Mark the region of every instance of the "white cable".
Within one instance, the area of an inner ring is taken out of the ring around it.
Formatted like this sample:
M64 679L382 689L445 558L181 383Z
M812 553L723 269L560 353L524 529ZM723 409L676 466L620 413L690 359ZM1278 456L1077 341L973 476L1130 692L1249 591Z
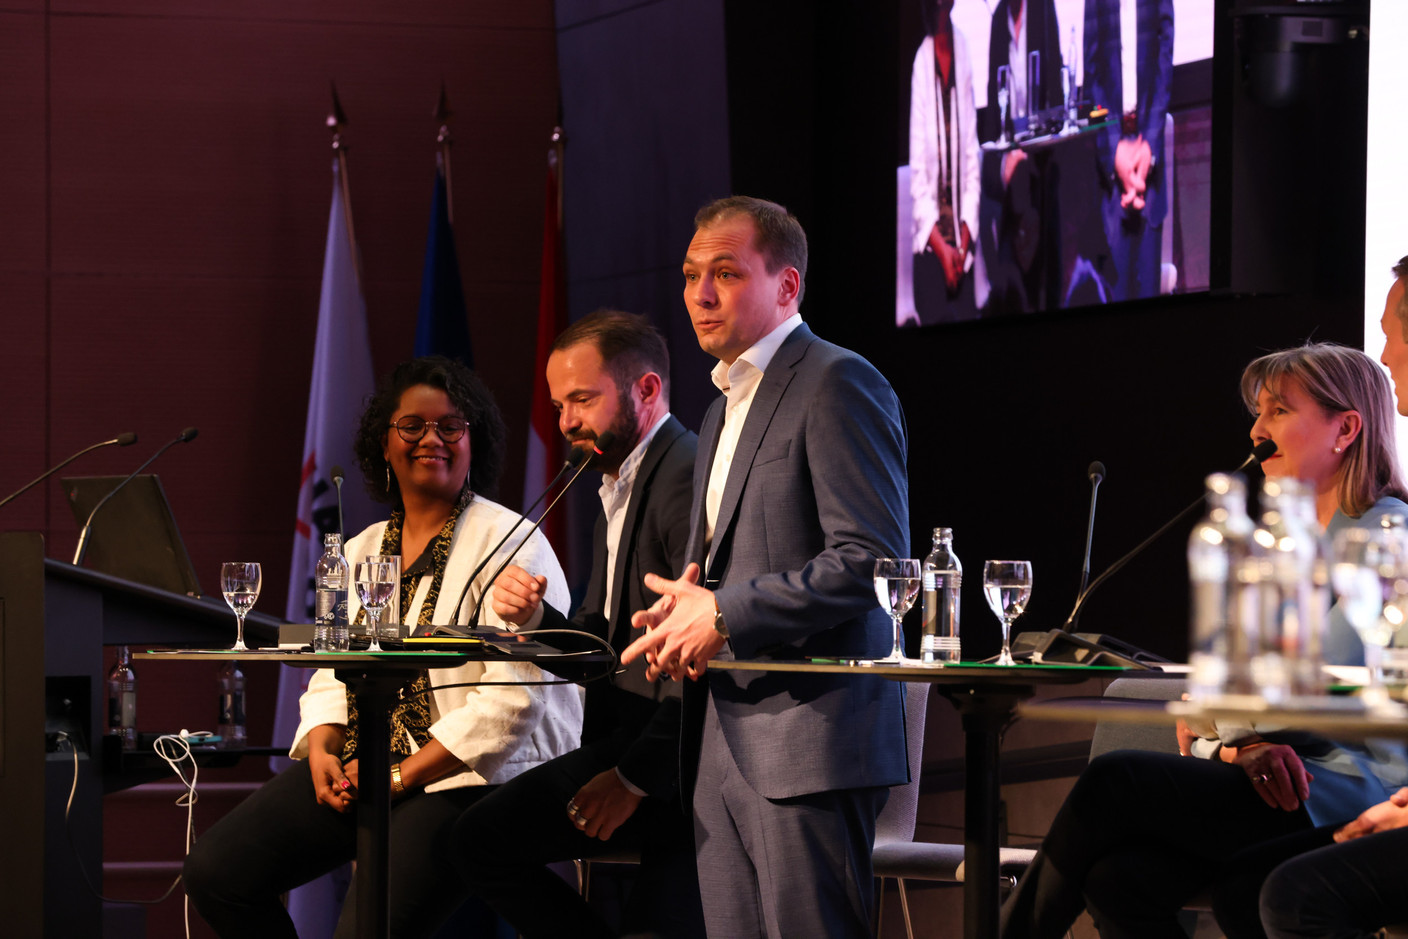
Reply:
M193 808L198 799L197 787L198 766L191 752L189 738L196 735L189 735L183 730L180 735L164 735L154 740L153 749L171 768L186 789L185 793L177 798L175 803L178 807L183 805L187 808L185 854L189 853L194 841ZM189 893L183 890L183 920L186 939L191 939L189 915L190 903ZM191 776L188 781L181 766L187 759L191 763Z
M176 801L177 806L187 806L187 854L193 841L193 805L197 801L196 786L198 767L191 753L188 740L176 735L164 735L154 742L154 751L164 759L180 779L186 790ZM73 756L73 779L64 812L65 831L77 866L91 893L106 902L153 905L164 901L181 882L181 875L177 876L162 895L153 899L115 898L108 897L95 887L74 846L70 818L79 780L79 768L78 751L67 734L61 731L56 734L59 743L67 746ZM190 937L189 916L189 898L185 897L185 926L187 939ZM180 765L188 758L193 771L188 782ZM169 753L164 750L164 741L169 746L179 746L179 750Z

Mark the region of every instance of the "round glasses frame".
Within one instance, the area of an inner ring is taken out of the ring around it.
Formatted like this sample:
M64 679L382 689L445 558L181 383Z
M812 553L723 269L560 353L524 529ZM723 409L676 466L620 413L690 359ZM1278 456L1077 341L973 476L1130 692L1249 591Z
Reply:
M422 439L429 428L434 427L441 440L446 443L453 443L462 438L468 429L468 424L464 419L456 417L448 417L438 421L427 421L417 416L406 416L396 421L390 422L390 426L395 428L398 434L405 442L414 443Z

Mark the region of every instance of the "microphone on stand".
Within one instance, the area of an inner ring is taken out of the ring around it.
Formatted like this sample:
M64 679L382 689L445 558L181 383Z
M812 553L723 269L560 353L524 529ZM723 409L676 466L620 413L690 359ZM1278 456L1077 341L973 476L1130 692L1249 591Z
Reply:
M1078 597L1084 593L1089 579L1090 569L1090 558L1093 540L1093 535L1098 489L1106 474L1106 469L1103 463L1099 461L1094 461L1089 466L1087 471L1091 486L1091 492L1088 521L1087 533ZM1078 613L1069 621L1069 627L1074 630Z
M46 479L78 458L96 449L114 445L124 447L137 442L138 436L132 432L125 432L114 438L91 445L81 450L47 470L34 480L4 498L0 502L1 507Z
M1097 588L1192 512L1204 505L1205 497L1200 496L1179 512L1147 538L1105 570L1080 592L1064 625L1045 634L1025 632L1017 638L1034 655L1040 655L1051 661L1073 661L1079 664L1094 664L1102 655L1112 663L1132 667L1147 667L1147 660L1167 661L1110 636L1072 633L1084 603ZM1232 473L1240 472L1255 463L1259 464L1276 453L1277 445L1273 440L1266 440L1255 446L1249 455ZM1049 654L1058 647L1064 647L1059 650L1060 659Z
M573 447L567 461L554 480L528 510L530 512L544 499L564 474L570 470L576 470L539 518L489 578L489 586L480 597L469 620L471 628L478 623L483 604L494 581L538 529L542 522L586 469L615 444L615 434L609 430L599 435L590 445ZM469 590L484 568L526 518L525 513L483 559L468 579L454 608L458 611L464 603Z
M165 452L176 444L190 441L199 434L196 427L187 427L175 438L164 445L129 475L121 481L100 500L90 513L81 530L72 563L76 566L81 566L87 547L95 516L113 496Z
M343 515L342 485L345 479L343 468L339 465L334 465L331 470L330 477L336 489L338 508L338 532L345 546L345 533Z

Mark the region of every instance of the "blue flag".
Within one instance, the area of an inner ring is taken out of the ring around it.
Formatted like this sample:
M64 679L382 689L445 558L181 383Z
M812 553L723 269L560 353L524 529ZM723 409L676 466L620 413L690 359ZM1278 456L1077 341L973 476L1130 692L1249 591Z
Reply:
M472 368L473 362L467 315L453 233L449 217L447 184L443 168L437 168L422 279L414 352L416 356L438 354L457 359Z

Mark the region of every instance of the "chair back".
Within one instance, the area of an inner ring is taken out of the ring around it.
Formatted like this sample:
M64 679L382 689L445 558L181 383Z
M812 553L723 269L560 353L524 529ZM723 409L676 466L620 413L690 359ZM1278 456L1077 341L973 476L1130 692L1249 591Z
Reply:
M1178 754L1177 738L1172 728L1166 725L1123 724L1102 720L1096 724L1092 737L1090 759L1111 751L1123 749L1135 749ZM1118 678L1110 684L1103 695L1108 698L1126 698L1151 700L1179 700L1187 687L1184 678Z
M916 828L922 770L922 757L925 723L930 685L924 682L910 682L903 685L905 696L905 731L910 782L891 788L889 798L876 821L875 845L894 842L912 842Z

